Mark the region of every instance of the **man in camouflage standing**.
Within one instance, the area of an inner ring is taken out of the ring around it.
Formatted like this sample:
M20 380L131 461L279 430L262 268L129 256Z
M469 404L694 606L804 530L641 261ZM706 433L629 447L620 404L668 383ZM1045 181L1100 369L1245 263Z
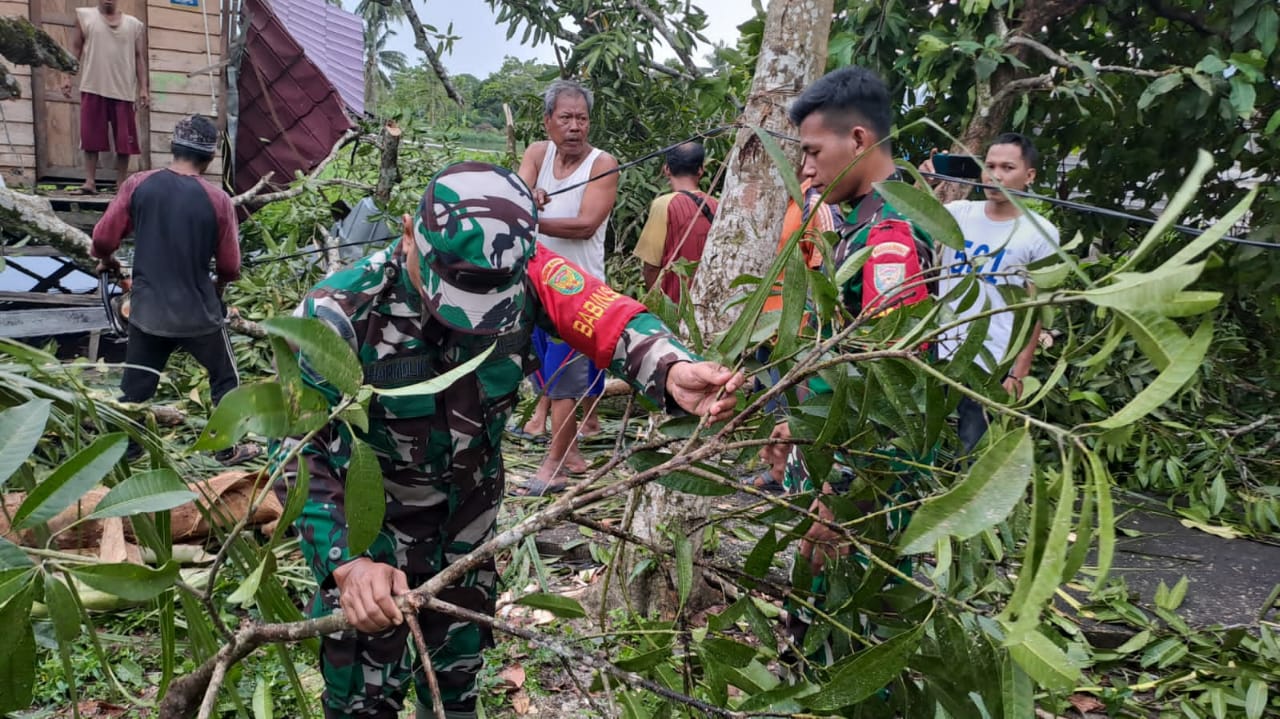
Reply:
M325 320L355 350L363 365L365 382L381 388L403 386L435 377L493 347L481 367L434 396L377 397L370 408L368 430L357 433L374 448L382 469L387 506L382 532L363 555L348 554L344 480L351 457L351 431L342 423L331 424L312 439L302 453L310 476L308 501L297 523L304 555L321 586L310 612L319 617L339 607L357 630L324 638L321 659L326 717L398 717L412 673L419 699L418 716L429 716L430 695L420 666L406 652L408 629L393 598L420 584L492 536L503 487L502 435L522 378L534 369L530 335L535 325L555 334L665 408L718 417L730 412L743 377L717 364L697 361L651 313L535 242L535 202L529 189L515 174L492 165L470 162L449 166L430 182L415 218L405 214L401 242L322 282L305 299L296 314ZM481 651L493 642L490 629L425 611L420 618L449 719L475 718L475 678L482 665ZM494 611L496 570L492 559L438 595L441 600L489 614ZM306 379L336 402L338 393L312 372ZM285 479L296 478L296 464Z

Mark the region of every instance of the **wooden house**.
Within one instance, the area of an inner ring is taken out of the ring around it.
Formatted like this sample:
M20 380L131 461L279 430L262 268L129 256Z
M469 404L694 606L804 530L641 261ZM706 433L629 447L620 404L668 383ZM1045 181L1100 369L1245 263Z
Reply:
M181 117L194 113L215 116L225 128L225 73L221 61L226 51L224 12L218 0L118 0L121 10L138 18L145 24L151 95L150 108L136 108L142 154L134 158L131 170L165 166L169 160L170 132ZM79 143L79 96L74 90L68 99L61 90L64 74L47 69L13 66L10 71L19 78L23 98L0 102L4 130L0 132L0 170L7 186L29 186L36 183L78 183L85 178ZM0 0L0 15L25 16L65 47L69 47L77 7L92 4L91 0ZM99 171L102 180L114 179L113 162L103 156ZM222 157L217 157L209 170L211 176L221 177Z

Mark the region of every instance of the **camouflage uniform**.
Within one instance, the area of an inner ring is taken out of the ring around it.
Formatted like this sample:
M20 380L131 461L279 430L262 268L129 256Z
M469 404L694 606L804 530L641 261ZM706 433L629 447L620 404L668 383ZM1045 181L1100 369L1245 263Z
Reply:
M529 338L535 325L561 337L663 406L667 369L676 362L695 359L652 314L549 251L531 244L526 262L519 261L515 292L500 287L489 294L503 296L485 308L459 306L439 277L458 282L456 254L423 262L427 302L418 294L393 246L320 283L304 300L296 314L325 320L353 347L363 366L365 383L384 388L404 386L435 377L493 345L495 350L480 368L437 395L398 397L376 395L370 407L369 430L359 436L375 449L384 477L386 512L382 532L364 556L402 569L413 588L492 536L505 481L500 442L522 379L536 369ZM323 639L321 664L326 683L326 716L395 717L401 708L411 670L421 699L430 697L418 663L406 652L408 628L404 624L374 636L353 631ZM343 478L352 450L346 426L333 424L320 433L303 449L310 476L309 499L297 523L303 551L320 585L310 616L324 616L339 605L332 572L348 560ZM494 641L488 629L425 612L420 618L447 709L464 712L472 710L482 650ZM489 193L468 186L481 163L462 163L435 178L420 209L415 239L420 247L445 244L466 230L432 224L429 200L449 193L463 213L480 211L461 199ZM445 601L492 615L496 572L492 559L438 596ZM511 266L509 237L485 220L483 248L497 266ZM530 208L502 206L494 212L520 236L532 219ZM340 395L319 377L308 379L335 403ZM457 329L466 322L471 333Z
M847 310L855 315L867 312L877 315L924 300L934 288L914 283L931 266L933 257L932 238L874 192L860 200L846 218L840 241L833 249L833 264L838 268L850 256L869 245L874 248L863 266L840 289L840 296ZM921 474L909 463L922 460L910 457L898 449L886 446L876 452L889 464L888 470L898 477L881 497L885 505L901 503L911 498L912 486ZM823 481L810 477L800 451L796 448L789 454L784 476L784 485L788 492L821 491ZM868 464L868 460L849 458L836 453L836 462L827 481L837 495L848 492L861 466ZM875 538L893 542L910 519L910 511L902 510L885 514L884 534ZM793 606L792 616L800 621L790 627L798 644L810 619L808 610ZM828 579L821 573L811 578L810 590L819 600L827 593ZM810 389L817 393L830 392L829 386L818 377L810 383ZM818 651L828 663L836 658L829 645ZM860 510L870 513L881 508L869 502L860 504ZM867 557L855 554L853 559L865 567L870 563ZM911 283L911 288L899 292L894 289L905 281ZM911 563L907 558L899 567L910 573Z

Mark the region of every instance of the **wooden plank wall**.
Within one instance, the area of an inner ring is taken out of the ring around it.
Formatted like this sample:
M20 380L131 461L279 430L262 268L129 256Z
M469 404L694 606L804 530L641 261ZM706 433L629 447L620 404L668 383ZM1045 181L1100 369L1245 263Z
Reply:
M151 90L151 167L165 167L170 161L170 143L173 127L184 116L195 113L212 116L215 112L210 92L221 93L221 68L214 69L212 78L207 70L195 76L187 75L220 62L220 16L218 0L197 0L207 4L208 51L206 55L206 17L199 8L176 4L170 0L148 0L148 35ZM208 175L211 181L220 181L223 159L220 154L209 167Z
M205 17L199 9L175 4L168 0L148 0L147 16L151 92L151 167L165 167L170 161L170 140L174 125L180 118L193 113L212 115L214 111L210 91L221 92L221 67L189 77L188 73L219 63L221 46L219 0L197 0L208 5L209 54L206 54ZM33 107L31 99L30 69L24 66L10 66L10 70L18 79L22 89L22 98L3 102L4 123L0 131L0 172L9 186L32 185L36 170ZM0 15L29 17L29 3L25 0L0 0ZM223 158L219 155L209 167L208 178L220 183Z
M31 71L27 66L15 66L6 62L8 69L18 79L22 96L16 100L0 101L0 109L3 113L3 125L0 129L0 169L6 185L12 187L34 183L36 169L33 106L31 98ZM14 16L29 17L27 1L0 0L0 16Z

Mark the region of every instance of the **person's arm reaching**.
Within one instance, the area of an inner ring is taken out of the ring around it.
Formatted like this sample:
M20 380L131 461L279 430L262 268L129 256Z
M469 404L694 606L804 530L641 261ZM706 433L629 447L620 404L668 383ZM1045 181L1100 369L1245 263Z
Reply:
M538 230L543 234L566 239L588 240L612 212L616 201L618 184L618 172L590 182L585 191L577 217L561 218L538 218ZM606 153L602 153L595 161L590 171L590 177L595 177L618 167L616 159Z
M226 286L240 278L241 256L238 233L238 222L232 201L225 193L206 183L206 188L215 202L215 214L218 225L218 236L215 257L216 290L220 298Z
M547 141L540 141L528 146L522 156L520 166L517 173L533 193L537 207L540 211L548 202L547 191L536 188L536 184L542 163L546 154Z
M149 105L149 74L145 38L145 30L140 21L134 19L138 24L134 50L135 56L136 75L138 87L138 106L146 109Z
M139 173L130 176L123 184L116 195L109 203L107 209L93 229L91 255L100 260L100 271L118 272L120 268L119 261L113 255L120 248L123 238L132 231L132 220L130 209L132 195L144 174Z
M635 300L619 294L607 285L551 251L539 247L530 263L529 274L536 301L549 328L576 350L586 355L599 367L607 367L611 373L626 378L641 393L659 407L722 418L733 410L736 401L733 395L746 379L741 375L712 362L704 362L682 345L670 330Z
M72 55L79 63L83 63L84 37L79 18L79 14L75 13L75 21L71 28L70 50ZM68 98L72 97L73 82L71 74L64 74L61 89L64 97Z

